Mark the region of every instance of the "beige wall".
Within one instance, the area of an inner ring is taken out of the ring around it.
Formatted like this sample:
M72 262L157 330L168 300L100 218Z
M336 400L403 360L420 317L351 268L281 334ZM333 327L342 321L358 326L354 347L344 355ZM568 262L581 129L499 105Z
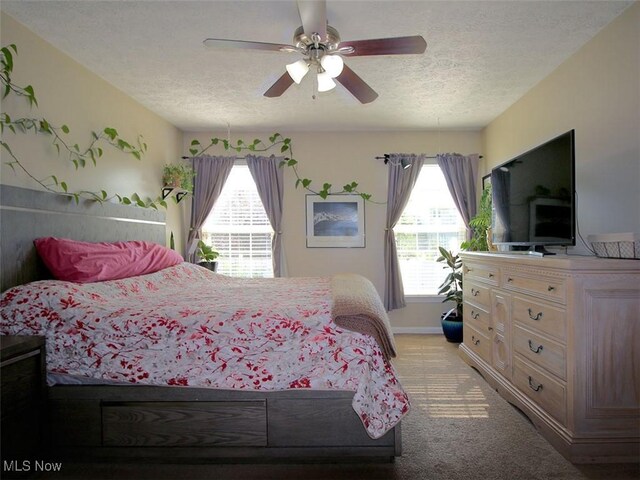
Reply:
M300 162L298 168L300 175L313 180L312 187L328 182L335 186L334 191L339 191L344 184L357 181L362 192L372 193L374 201L386 202L387 178L387 168L382 161L374 158L385 153L400 152L434 154L438 152L481 153L481 133L472 131L440 133L425 132L319 133L280 132L292 139L294 158ZM381 295L384 289L383 238L386 213L386 205L367 202L365 208L366 247L353 249L333 248L306 248L305 233L305 196L308 192L301 188L295 189L295 177L288 167L285 173L284 224L283 233L289 276L316 276L348 271L361 274L372 280ZM416 330L428 327L439 329L439 314L445 310L438 297L431 303L413 303L403 310L392 312L392 321L395 329L408 328ZM193 138L205 143L214 135L226 139L226 132L209 134L187 132L184 136L184 152ZM267 139L270 133L245 133L231 134L232 143L240 139L250 142L255 138ZM206 153L218 155L226 154L220 146ZM279 150L266 154L279 154Z
M640 232L640 3L636 3L610 24L588 43L487 127L484 132L485 174L492 167L549 139L571 129L576 129L576 182L578 197L577 213L580 231L585 240L589 234L620 232ZM574 253L586 253L586 249L578 239Z
M29 116L46 118L53 125L67 124L72 132L65 138L71 144L78 143L81 147L89 144L92 131L101 131L105 126L115 128L126 141L134 141L141 133L148 146L148 153L139 161L108 146L103 146L104 154L96 167L90 166L76 171L65 155L57 155L49 137L44 135L5 133L5 139L15 154L36 177L43 178L53 174L67 182L71 190L107 191L127 196L136 191L141 197L157 198L161 189L162 165L173 162L181 152L182 136L180 131L62 53L7 15L1 13L1 41L3 46L14 43L18 48L12 81L21 86L30 84L34 87L39 107L30 109L24 99L11 95L2 101L2 110L14 118ZM0 183L34 189L41 188L21 172L14 173L5 163L9 156L3 150ZM170 205L167 212L168 232L179 229L182 213L178 206Z

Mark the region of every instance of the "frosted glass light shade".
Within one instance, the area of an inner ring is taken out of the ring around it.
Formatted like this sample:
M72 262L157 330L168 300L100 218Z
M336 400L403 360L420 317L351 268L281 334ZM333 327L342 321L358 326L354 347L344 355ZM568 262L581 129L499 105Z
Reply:
M299 84L304 77L307 73L309 69L309 65L305 60L301 59L291 64L286 65L286 69L289 74L296 84Z
M330 90L336 87L336 84L331 77L328 72L322 72L317 75L318 87L318 92L325 92Z
M322 67L330 76L332 78L339 76L343 69L344 63L342 58L338 55L326 55L322 57L321 62Z

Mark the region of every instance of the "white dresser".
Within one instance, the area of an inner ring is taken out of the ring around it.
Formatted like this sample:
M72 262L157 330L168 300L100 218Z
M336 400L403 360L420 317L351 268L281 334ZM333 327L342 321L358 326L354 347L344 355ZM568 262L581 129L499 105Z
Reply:
M640 461L640 261L559 255L543 257L518 255L463 252L464 320L464 340L459 349L461 357L473 367L506 399L524 412L548 441L568 459L575 463L596 462Z

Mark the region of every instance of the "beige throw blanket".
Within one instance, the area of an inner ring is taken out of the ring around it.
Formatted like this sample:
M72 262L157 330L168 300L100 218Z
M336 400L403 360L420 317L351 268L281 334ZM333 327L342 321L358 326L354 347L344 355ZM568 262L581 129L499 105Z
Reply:
M355 274L339 274L332 277L331 283L333 296L332 316L334 321L337 325L346 329L373 336L380 346L387 359L396 356L396 349L388 315L376 290L372 283L363 276Z

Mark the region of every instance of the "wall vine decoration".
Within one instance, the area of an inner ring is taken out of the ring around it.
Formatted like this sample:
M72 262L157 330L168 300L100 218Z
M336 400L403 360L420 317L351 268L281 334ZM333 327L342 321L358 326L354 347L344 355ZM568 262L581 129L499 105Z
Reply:
M103 156L103 148L99 145L106 144L140 161L147 150L147 145L140 134L134 143L126 141L120 136L115 128L107 127L99 132L91 132L91 140L85 148L77 144L70 144L64 139L70 132L70 128L65 124L58 126L44 118L26 117L13 119L5 111L0 116L0 145L12 159L5 163L15 171L21 171L47 191L72 197L77 203L83 198L102 203L113 200L126 205L135 205L146 208L168 207L166 202L159 197L155 199L143 199L136 193L126 196L115 194L110 195L104 190L94 192L86 190L74 191L70 190L68 183L54 175L38 178L26 168L5 139L5 129L14 134L30 132L50 136L58 156L64 152L76 170L90 165L97 166L97 160ZM3 99L12 94L25 98L31 108L39 106L32 85L22 87L14 84L11 78L14 65L14 57L19 51L14 43L0 49L0 61L1 65L0 78L3 89Z
M263 152L275 147L280 146L280 152L286 155L280 163L281 168L291 168L296 178L295 188L302 186L304 189L325 199L330 195L344 194L346 193L358 195L366 201L374 203L384 204L386 202L377 202L371 199L372 195L358 190L359 182L353 181L344 185L341 191L333 192L331 183L323 182L321 190L316 190L311 187L313 180L301 176L297 168L299 162L294 158L291 138L285 137L279 133L275 133L267 138L269 143L264 142L260 139L256 138L250 144L242 140L238 140L234 145L229 139L211 138L210 143L204 146L196 139L192 140L190 146L189 151L192 156L198 156L203 154L211 148L221 144L224 150L240 152L246 151L253 152Z

